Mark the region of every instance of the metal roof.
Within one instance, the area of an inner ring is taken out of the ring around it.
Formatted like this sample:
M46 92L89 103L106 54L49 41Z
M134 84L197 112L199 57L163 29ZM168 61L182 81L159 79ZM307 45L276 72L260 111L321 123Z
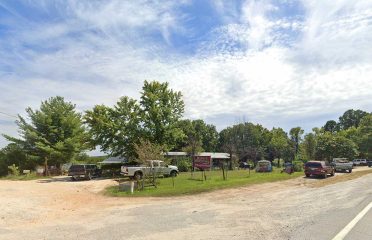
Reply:
M195 155L198 156L209 156L213 159L229 159L230 157L231 156L227 153L211 152L202 152ZM168 152L164 155L169 156L186 156L189 155L185 152Z
M128 162L126 158L120 157L110 157L101 162L98 163L102 164L120 164Z

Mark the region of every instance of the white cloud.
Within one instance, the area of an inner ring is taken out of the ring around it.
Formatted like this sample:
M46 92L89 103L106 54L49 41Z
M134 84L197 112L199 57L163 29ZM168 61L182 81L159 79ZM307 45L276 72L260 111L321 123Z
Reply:
M371 111L372 85L370 78L372 74L372 4L368 1L313 1L303 1L304 16L280 16L281 6L274 1L247 1L240 5L218 1L214 3L224 24L210 31L193 54L184 55L172 48L173 34L186 34L188 30L183 20L188 18L174 1L161 2L113 1L107 2L71 2L57 6L63 20L52 23L27 23L26 27L15 25L13 34L0 41L0 68L1 110L14 114L22 112L28 105L36 109L42 100L60 94L76 104L81 112L97 104L113 104L122 94L137 98L144 79L151 80L169 81L172 88L182 91L186 105L186 117L212 119L222 116L247 117L248 120L279 126L294 124L293 119L300 121L331 113L336 117L349 108L360 108ZM14 128L0 122L0 132L15 132ZM12 52L8 51L5 47L7 41L11 43ZM221 127L235 122L219 122ZM44 8L47 12L50 6L46 0ZM24 48L25 43L38 47ZM158 34L162 39L152 37Z

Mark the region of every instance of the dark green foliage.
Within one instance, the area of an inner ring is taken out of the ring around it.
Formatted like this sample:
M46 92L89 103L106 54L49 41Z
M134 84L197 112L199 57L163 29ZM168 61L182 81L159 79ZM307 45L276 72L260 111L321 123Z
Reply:
M349 159L352 159L357 156L358 152L357 151L357 145L351 140L343 136L339 135L334 135L326 131L325 133L317 137L316 156L318 160L326 160L330 161L334 158L341 157L345 157Z
M115 156L122 156L132 160L138 158L135 148L135 144L140 144L140 139L146 140L162 148L163 151L167 151L175 146L178 140L183 137L183 133L176 125L184 110L184 104L181 98L181 93L168 89L168 83L150 82L145 81L141 95L141 99L139 103L135 100L128 97L122 97L113 108L102 105L95 106L93 110L87 111L84 118L89 127L89 132L92 139L92 145L99 145L103 151Z
M217 150L218 137L218 133L215 126L210 124L206 124L203 120L191 120L185 119L187 120L181 120L177 123L177 127L182 130L183 134L185 135L181 138L173 150L177 151L181 151L187 147L196 149L196 145L201 151L214 152Z
M269 130L258 124L249 123L243 123L232 126L225 129L220 132L219 144L221 151L225 151L231 154L229 155L236 154L240 161L245 161L249 159L256 161L261 159L267 156L268 148L269 144L271 140L271 134Z
M273 128L271 131L271 139L268 147L269 155L268 159L273 160L276 158L279 159L283 157L284 157L287 148L291 147L290 146L289 140L287 134L283 129L279 128Z
M316 139L316 135L313 133L309 133L305 135L304 140L302 144L302 145L304 152L304 157L308 160L316 159L315 158L316 146L317 144Z
M358 133L360 137L358 144L359 145L359 149L361 153L361 157L372 159L372 114L367 114L361 121L358 129Z
M32 166L42 162L46 165L49 164L58 166L72 160L74 155L87 148L86 142L87 136L81 121L81 115L75 111L75 105L69 102L65 102L63 97L56 96L51 98L46 101L42 102L39 110L34 110L28 107L26 110L30 122L26 121L23 117L19 116L19 120L16 122L19 128L20 137L19 139L5 135L6 139L14 143L22 149L33 161Z
M6 160L5 155L1 150L0 152L0 177L5 176L8 174L8 166Z
M349 109L351 110L347 110L339 119L339 122L341 129L345 130L349 128L354 127L358 128L359 126L359 124L362 118L368 114L367 112L361 110L357 110Z
M114 156L118 156L131 157L136 156L134 144L138 142L141 134L140 127L140 107L136 101L127 97L122 97L113 108L102 105L98 105L93 108L93 110L87 111L84 117L85 123L87 123L89 127L89 133L91 137L91 142L93 146L99 145L103 151L109 153Z
M323 127L325 131L331 132L332 133L336 132L340 130L340 126L337 122L333 120L328 120L330 121L327 121L324 127Z
M176 92L168 88L168 83L162 83L155 81L149 82L145 81L142 90L140 103L141 107L140 111L141 123L143 130L144 138L155 144L164 148L164 150L168 150L172 149L179 138L182 137L182 131L175 125L182 116L184 111L184 104L181 92Z
M294 147L295 154L296 156L299 152L299 144L301 143L302 139L302 135L304 132L304 130L300 127L294 127L296 128L292 128L289 133L290 135L291 140Z

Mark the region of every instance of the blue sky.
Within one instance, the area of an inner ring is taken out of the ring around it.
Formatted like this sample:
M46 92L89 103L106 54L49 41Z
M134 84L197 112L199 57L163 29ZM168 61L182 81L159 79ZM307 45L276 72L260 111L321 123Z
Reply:
M295 126L301 126L307 130L322 125L329 119L335 119L350 108L372 111L372 2L368 0L329 0L235 1L204 0L162 1L130 1L118 0L96 1L54 1L50 0L0 1L0 112L8 114L0 114L0 132L13 135L18 134L13 115L24 115L26 107L38 108L41 101L53 96L60 95L76 104L81 113L97 104L113 105L123 94L137 99L144 80L168 81L173 89L182 91L186 105L185 117L194 119L201 118L221 129L244 120L263 124L266 128L281 127L287 130ZM5 139L0 139L0 148L6 145Z

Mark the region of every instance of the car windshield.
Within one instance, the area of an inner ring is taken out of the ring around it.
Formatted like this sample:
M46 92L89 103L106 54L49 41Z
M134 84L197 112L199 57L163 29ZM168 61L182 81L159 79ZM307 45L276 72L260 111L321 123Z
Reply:
M321 167L321 163L319 162L320 163L314 162L309 162L305 164L305 167L311 167L316 168Z
M84 170L84 165L72 165L69 170L72 171L84 171L85 169Z
M259 162L258 165L260 167L264 167L268 166L269 163L265 162Z

